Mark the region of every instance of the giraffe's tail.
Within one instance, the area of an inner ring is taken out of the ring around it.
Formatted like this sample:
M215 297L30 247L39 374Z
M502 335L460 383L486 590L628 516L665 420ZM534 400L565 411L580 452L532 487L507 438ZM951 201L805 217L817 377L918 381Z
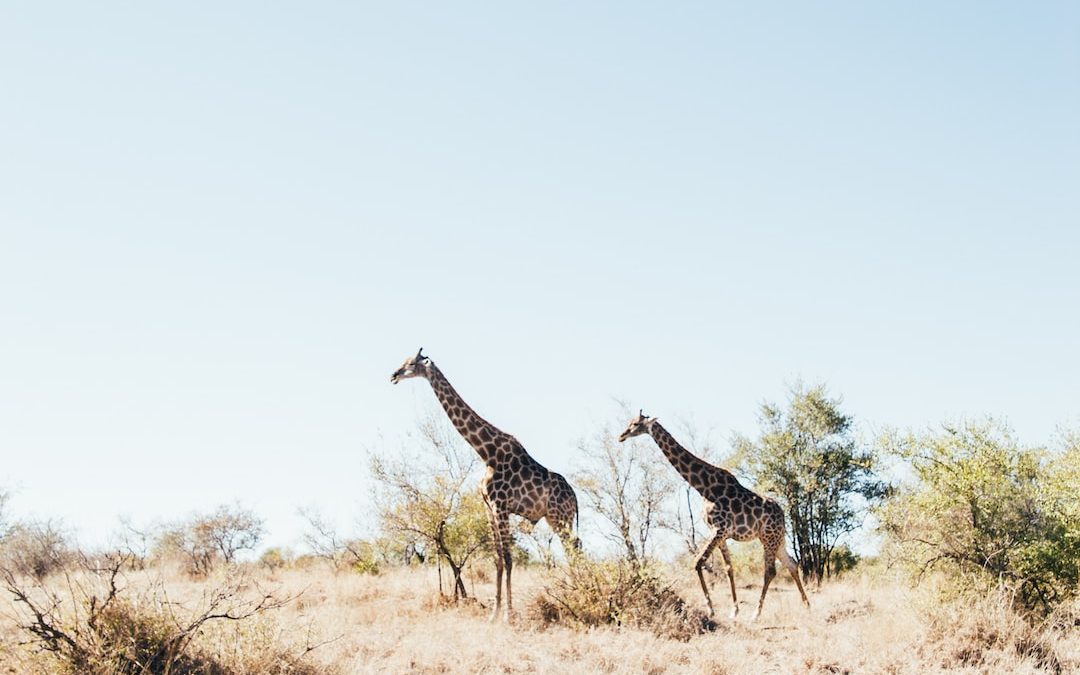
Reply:
M573 547L579 552L582 550L582 546L580 538L580 509L575 504L575 526L572 538Z

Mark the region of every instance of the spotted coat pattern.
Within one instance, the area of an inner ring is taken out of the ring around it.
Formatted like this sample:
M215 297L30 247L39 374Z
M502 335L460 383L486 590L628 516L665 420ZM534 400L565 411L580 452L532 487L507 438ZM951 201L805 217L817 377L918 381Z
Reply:
M496 600L492 618L497 618L502 602L502 577L505 569L506 589L506 619L510 619L512 611L512 536L508 519L511 514L519 515L534 524L544 518L564 543L579 549L579 543L573 531L578 514L578 506L575 492L563 476L549 470L533 458L515 437L499 429L476 413L460 396L441 371L431 360L418 352L417 356L408 360L392 377L392 381L417 376L426 378L454 427L478 454L486 467L480 487L488 512L493 535L496 569Z
M728 539L739 541L760 540L763 547L764 563L764 582L755 617L760 615L768 588L776 573L775 561L779 560L789 572L797 585L803 602L810 606L796 566L784 547L785 521L783 509L775 500L758 494L742 485L730 471L713 465L694 455L676 441L668 431L655 419L639 414L621 435L620 440L646 433L651 435L667 459L678 472L703 498L702 518L712 530L711 538L696 560L695 567L711 614L714 610L703 572L709 557L715 548L719 548L726 566L733 604L732 617L737 616L738 608L733 569L727 543Z

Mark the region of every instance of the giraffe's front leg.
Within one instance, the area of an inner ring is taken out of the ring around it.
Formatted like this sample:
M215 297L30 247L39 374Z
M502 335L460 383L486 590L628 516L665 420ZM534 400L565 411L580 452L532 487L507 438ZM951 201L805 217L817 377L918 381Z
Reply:
M496 552L497 560L501 560L501 567L505 567L506 589L506 610L505 619L508 623L512 621L512 586L511 577L513 564L512 559L512 537L509 524L509 513L505 511L497 511L495 517L496 527L501 545L501 551ZM498 606L494 612L498 614Z
M489 621L493 622L499 617L502 601L503 554L503 549L501 540L497 514L491 504L485 498L492 534L492 540L495 556L496 573L495 578L496 589L495 602L491 616Z
M696 561L695 567L709 610L709 616L714 615L714 609L707 583L705 579L703 570L710 554L714 548L720 541L721 535L717 534L712 537Z

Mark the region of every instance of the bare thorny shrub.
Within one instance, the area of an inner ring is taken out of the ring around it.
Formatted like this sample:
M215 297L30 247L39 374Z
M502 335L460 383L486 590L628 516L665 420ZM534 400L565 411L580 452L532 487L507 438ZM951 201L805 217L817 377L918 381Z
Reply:
M298 510L298 515L305 520L308 526L303 536L304 543L314 557L327 563L336 571L351 571L365 573L378 574L380 570L380 555L373 543L354 537L343 536L319 510L313 507L303 507ZM407 565L411 556L403 555L402 558Z
M644 439L631 439L622 443L616 441L618 422L610 422L594 435L578 444L586 463L574 476L583 505L599 518L599 529L619 553L618 557L595 561L582 554L568 553L566 564L548 568L543 594L534 599L528 612L540 624L560 623L589 627L604 625L626 626L650 630L660 636L682 640L716 629L716 624L700 611L692 608L676 593L653 559L656 533L663 529L677 536L687 553L694 554L702 537L701 525L695 518L695 504L700 510L700 497L684 486L662 455ZM691 422L683 422L698 451L708 455L707 439L697 433ZM615 401L622 419L632 415L627 404Z
M1003 657L1006 662L1015 657L1030 661L1040 670L1056 673L1063 673L1064 667L1055 647L1055 640L1075 629L1070 612L1064 607L1042 621L1032 622L1030 616L1018 611L1013 592L1004 586L980 596L957 597L948 590L949 579L935 579L936 583L943 584L938 593L928 592L922 613L926 618L927 638L924 649L929 652L927 656L936 657L943 668L987 667L993 665L995 654Z
M40 580L66 567L74 557L73 548L66 533L58 522L51 520L18 522L5 530L0 538L0 564L18 573Z
M292 601L295 597L279 597L262 589L235 570L204 591L200 602L191 607L172 600L160 580L137 586L129 582L130 559L126 554L108 554L93 560L83 557L77 569L54 577L48 582L24 576L6 568L0 569L0 584L13 598L13 618L26 639L20 645L29 648L24 668L28 671L118 675L125 674L182 675L194 673L220 675L251 671L248 666L237 668L200 644L200 638L211 625L220 623L245 624ZM324 672L304 659L319 644L289 649L271 643L256 646L263 658L256 671L280 675Z
M596 561L579 554L571 554L566 564L549 570L543 593L534 598L529 607L529 617L541 624L561 623L586 627L610 625L647 629L662 637L686 641L696 635L716 630L717 626L707 615L687 604L673 589L671 584L656 566L618 559Z
M206 577L220 564L232 565L240 551L253 550L261 540L265 532L264 523L254 512L237 505L222 505L212 512L193 515L187 520L167 528L162 532L155 545L157 555L177 558L182 561L186 571L193 577Z
M586 463L574 474L575 486L580 494L581 506L590 509L599 519L600 531L609 542L622 551L628 561L637 563L651 558L656 530L664 523L669 499L675 490L674 473L659 454L639 438L622 443L616 441L618 422L609 422L594 435L579 442L578 450ZM629 415L629 408L621 402L616 402L624 417Z
M694 558L709 539L709 526L701 520L702 497L670 465L651 439L634 437L622 443L617 440L617 432L634 413L625 402L615 400L615 414L597 433L580 441L578 447L583 464L573 477L583 506L595 519L597 529L610 543L624 552L627 560L642 563L653 559L658 549L675 539L682 554ZM701 431L691 418L676 419L680 435L692 453L709 461L715 453L711 430Z

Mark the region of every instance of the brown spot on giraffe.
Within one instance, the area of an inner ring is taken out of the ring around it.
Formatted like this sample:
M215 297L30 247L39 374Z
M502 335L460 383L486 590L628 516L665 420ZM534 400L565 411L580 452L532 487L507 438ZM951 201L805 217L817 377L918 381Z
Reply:
M459 395L440 370L421 350L413 357L408 359L391 377L391 383L414 377L422 377L427 380L454 426L478 454L487 467L480 485L481 493L487 507L495 551L496 577L496 597L492 620L498 617L502 603L502 578L505 569L506 601L506 619L510 621L512 611L511 558L512 538L509 525L509 515L516 514L535 524L544 517L566 546L580 547L573 530L579 512L575 492L564 477L547 469L534 459L514 437L500 430L477 414Z
M703 572L706 561L714 548L719 547L726 566L733 604L732 619L738 614L738 608L733 569L726 540L745 541L757 538L762 543L764 559L764 582L755 617L760 616L767 591L776 573L775 563L778 559L790 573L796 584L804 604L810 606L796 566L784 547L785 520L783 510L775 500L761 496L740 484L733 474L723 468L712 465L697 457L680 445L655 418L651 418L640 412L619 436L619 442L643 434L651 435L667 459L686 481L700 493L704 500L702 518L713 529L713 535L696 561L695 568L711 614L714 610Z

